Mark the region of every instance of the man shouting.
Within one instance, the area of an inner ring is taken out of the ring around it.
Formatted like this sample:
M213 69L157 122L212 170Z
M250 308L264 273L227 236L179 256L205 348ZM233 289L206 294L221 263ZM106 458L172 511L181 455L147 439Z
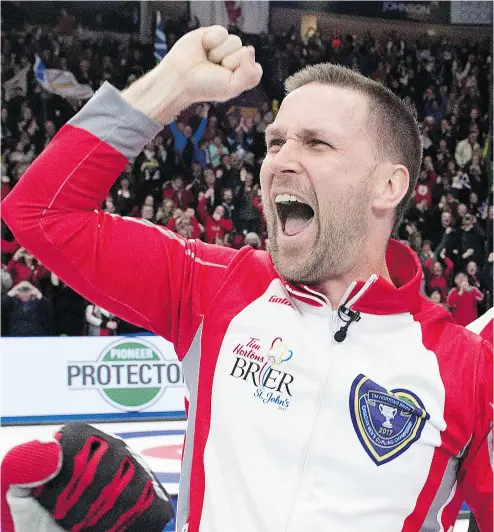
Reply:
M456 325L447 313L418 294L422 275L419 259L410 249L389 238L407 205L419 173L422 152L418 127L406 106L386 88L343 67L326 64L310 66L286 80L287 95L273 124L266 131L267 152L261 171L262 200L269 231L269 253L246 247L239 251L185 239L158 226L103 213L99 207L122 170L162 128L187 107L198 102L226 101L257 85L262 73L251 49L217 25L185 34L158 66L121 93L107 83L57 135L3 203L3 216L19 243L81 295L123 319L150 330L172 342L182 363L190 400L176 530L192 532L329 532L441 532L453 526L463 497L476 514L482 532L492 529L492 474L489 460L492 443L492 351L480 338Z

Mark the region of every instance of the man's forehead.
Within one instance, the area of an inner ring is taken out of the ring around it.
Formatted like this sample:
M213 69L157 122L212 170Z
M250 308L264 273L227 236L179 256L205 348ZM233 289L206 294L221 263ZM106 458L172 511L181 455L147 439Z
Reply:
M315 130L340 131L342 135L347 131L362 128L367 123L368 107L366 98L358 92L347 88L324 85L315 83L303 86L288 94L281 104L279 112L273 124L267 128L266 133L276 130L300 129Z

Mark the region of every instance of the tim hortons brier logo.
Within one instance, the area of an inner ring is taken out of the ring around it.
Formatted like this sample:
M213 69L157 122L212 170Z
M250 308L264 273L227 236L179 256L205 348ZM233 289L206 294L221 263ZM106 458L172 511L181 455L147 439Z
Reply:
M254 396L266 404L276 404L280 410L286 410L290 404L289 398L292 394L290 387L294 381L293 375L282 370L282 365L290 360L293 356L293 351L286 346L281 337L274 338L267 352L261 348L260 339L251 336L245 344L240 343L234 348L235 362L230 375L235 378L251 383L255 386Z

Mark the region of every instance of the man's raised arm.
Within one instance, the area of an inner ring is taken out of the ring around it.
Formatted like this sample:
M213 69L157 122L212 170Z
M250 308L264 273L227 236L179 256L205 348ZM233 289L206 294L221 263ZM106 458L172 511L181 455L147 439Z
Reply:
M256 85L260 81L261 70L254 60L253 50L242 46L239 37L229 35L223 27L215 26L193 31L181 38L161 63L121 94L109 84L105 84L88 103L58 134L31 166L2 205L2 215L18 242L70 286L91 301L128 321L175 341L181 322L198 316L209 295L214 293L234 252L182 239L173 233L156 226L151 227L140 221L111 215L100 211L102 201L130 158L136 156L160 130L188 105L203 101L225 101Z

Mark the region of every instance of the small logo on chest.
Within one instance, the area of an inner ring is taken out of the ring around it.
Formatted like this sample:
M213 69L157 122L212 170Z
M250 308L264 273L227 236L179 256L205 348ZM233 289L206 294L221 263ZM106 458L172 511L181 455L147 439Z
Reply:
M247 342L238 344L233 350L235 360L230 376L253 384L256 388L254 396L264 402L276 404L280 409L285 410L289 405L288 397L292 396L291 386L294 381L293 375L283 370L281 366L293 357L293 351L288 348L281 337L275 338L271 343L269 350L262 349L260 339L251 337Z
M367 453L377 465L383 464L397 457L409 448L413 443L419 439L426 420L430 419L422 402L413 392L403 389L397 389L388 391L363 375L359 375L353 382L350 394L350 412L354 428L361 443Z

